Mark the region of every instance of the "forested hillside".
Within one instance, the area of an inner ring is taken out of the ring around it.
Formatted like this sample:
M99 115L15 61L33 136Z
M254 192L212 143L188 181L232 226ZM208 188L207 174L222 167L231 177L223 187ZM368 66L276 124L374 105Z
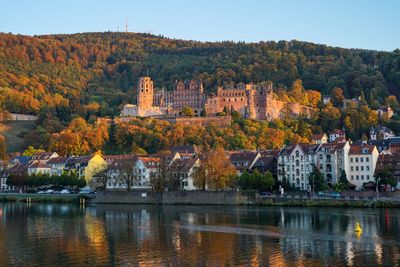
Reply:
M96 113L101 116L117 114L122 103L133 100L133 87L139 75L144 73L148 69L157 86L172 89L175 79L202 78L206 90L213 90L219 84L235 82L257 82L271 79L277 86L289 86L297 79L302 79L304 88L315 89L326 95L333 87L341 87L347 97L358 96L363 93L369 102L382 101L389 94L400 95L400 51L388 52L343 49L309 43L294 41L247 43L219 42L201 42L177 40L145 34L125 33L86 33L82 34L39 36L34 37L6 34L0 34L0 73L1 101L3 108L13 112L37 114L43 106L56 109L58 117L62 120L68 121L71 114L77 113L84 116Z
M337 48L305 42L291 41L249 43L219 42L204 42L177 40L146 34L107 32L64 35L34 36L34 37L0 33L0 120L5 111L39 115L38 128L25 136L27 143L46 148L61 148L57 141L70 139L82 147L84 140L68 135L89 131L99 131L106 138L110 137L116 148L114 132L105 135L103 126L94 124L96 117L119 115L122 104L134 101L134 87L139 76L149 71L157 87L165 87L170 91L177 79L202 78L206 92L215 90L218 85L236 82L256 82L271 80L277 89L292 91L292 95L296 94L293 88L317 90L324 94L331 94L333 88L341 88L346 98L361 96L365 104L362 108L341 112L330 106L321 111L313 121L296 122L286 121L268 125L259 124L260 129L273 128L284 131L291 127L289 132L273 145L261 144L265 148L278 146L291 141L309 137L312 132L329 130L333 127L346 127L353 138L360 138L370 126L379 123L369 110L393 99L390 95L400 96L400 50L389 52ZM225 136L232 135L233 141L227 146L234 149L253 148L254 144L244 140L252 131L246 128L246 122L242 122L239 128L232 128ZM89 151L103 148L104 143L95 143L89 140L84 150ZM134 140L128 145L137 150L140 143ZM147 151L154 151L151 143L160 141L149 140ZM399 108L395 97L393 107ZM76 116L85 119L72 121ZM179 143L195 143L183 140Z

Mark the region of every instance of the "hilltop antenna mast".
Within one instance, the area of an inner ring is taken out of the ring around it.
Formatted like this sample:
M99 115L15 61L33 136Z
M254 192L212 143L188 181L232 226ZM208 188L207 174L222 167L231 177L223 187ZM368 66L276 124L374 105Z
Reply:
M126 17L126 23L125 28L127 34L128 32L128 20Z

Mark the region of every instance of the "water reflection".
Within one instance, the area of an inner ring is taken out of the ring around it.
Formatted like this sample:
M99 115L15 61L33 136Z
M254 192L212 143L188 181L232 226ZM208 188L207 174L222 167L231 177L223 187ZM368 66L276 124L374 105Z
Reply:
M85 207L72 205L49 204L0 203L0 266L12 265L17 266L108 266L113 265L150 266L154 265L185 266L222 266L229 265L264 266L289 266L296 265L313 266L336 265L358 266L395 265L400 263L399 214L397 210L371 209L272 208L187 206L102 205ZM355 223L359 221L363 229L362 234L358 237L354 230Z

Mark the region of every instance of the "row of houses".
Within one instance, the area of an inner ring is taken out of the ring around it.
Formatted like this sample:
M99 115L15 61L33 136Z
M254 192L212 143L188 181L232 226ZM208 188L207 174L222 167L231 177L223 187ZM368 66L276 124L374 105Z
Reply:
M319 169L328 185L333 186L338 182L343 171L345 172L350 186L357 189L363 188L366 184L375 182L375 174L377 170L389 170L400 182L400 140L395 138L388 139L387 147L380 152L371 141L352 143L346 140L344 131L338 130L331 133L328 138L327 134L314 135L310 144L291 144L276 150L244 151L227 151L227 157L239 176L245 171L250 172L257 170L262 173L271 172L278 181L284 181L301 190L310 190L309 177L315 166ZM64 173L76 173L78 177L86 180L87 184L93 187L102 187L108 190L135 189L152 189L152 178L156 178L161 172L166 172L177 181L174 189L187 190L196 190L194 176L196 169L200 166L203 156L195 146L173 146L167 154L141 155L102 155L98 154L83 156L60 157L57 153L53 152L38 153L30 157L24 156L14 156L5 164L0 162L0 190L11 190L6 181L10 174L23 175L30 175L39 173L58 176Z

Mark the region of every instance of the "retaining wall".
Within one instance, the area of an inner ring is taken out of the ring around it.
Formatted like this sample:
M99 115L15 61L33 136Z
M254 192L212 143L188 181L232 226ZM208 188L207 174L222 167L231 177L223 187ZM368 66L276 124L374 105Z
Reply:
M210 192L204 191L186 191L166 192L160 193L145 191L106 191L104 192L97 192L95 200L94 198L93 203L128 204L163 204L170 205L177 204L212 205L238 205L247 203L248 197L239 192L233 191Z

